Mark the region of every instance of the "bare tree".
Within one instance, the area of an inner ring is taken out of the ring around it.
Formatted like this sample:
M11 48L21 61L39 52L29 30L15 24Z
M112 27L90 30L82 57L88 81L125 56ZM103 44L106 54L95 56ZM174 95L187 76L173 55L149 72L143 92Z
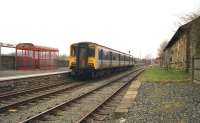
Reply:
M180 18L179 16L179 21L177 23L178 26L180 26L193 20L199 17L200 17L200 11L196 11L198 12L195 12L181 16Z
M153 58L151 54L147 54L146 56L145 54L145 59L147 60L151 60Z
M163 41L160 45L159 49L158 50L158 56L161 57L163 53L164 48L167 46L168 42L169 41Z

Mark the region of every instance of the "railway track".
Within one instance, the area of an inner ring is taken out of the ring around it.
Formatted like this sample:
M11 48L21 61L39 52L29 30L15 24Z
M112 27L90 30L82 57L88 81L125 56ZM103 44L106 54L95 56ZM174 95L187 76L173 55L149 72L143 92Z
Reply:
M114 122L113 120L115 116L114 115L115 110L119 104L120 104L121 100L126 93L127 90L130 84L129 82L127 85L126 83L126 85L122 87L107 98L100 104L95 108L89 112L82 118L78 121L76 122L79 123L107 123Z
M0 99L3 99L16 96L22 95L28 93L39 91L48 89L54 87L61 86L59 85L64 85L64 83L59 83L59 84L45 85L39 86L41 87L27 89L25 90L15 91L4 93L0 95Z
M64 81L60 80L59 82L55 82L50 84L45 84L39 85L36 87L31 87L28 89L24 89L16 90L5 92L0 94L0 99L6 98L14 96L17 96L22 94L34 92L43 90L48 89L54 87L60 86L65 84L66 83L70 83L75 81L68 79Z
M78 123L86 121L88 117L115 95L118 93L129 84L129 82L133 80L142 70L133 73L129 73L124 79L124 76L115 80L104 84L87 92L83 93L78 96L72 98L56 106L44 111L21 122L21 123L38 122L53 122L60 123L65 122L69 123L74 122Z
M115 76L117 77L112 77L108 79L95 82L90 82L86 84L75 83L75 86L71 85L71 87L64 86L60 86L59 90L58 88L42 91L34 96L33 97L33 93L21 95L15 99L15 98L11 96L11 100L5 100L6 104L0 105L0 122L6 122L4 123L11 122L30 122L33 120L30 119L34 119L33 122L36 118L43 116L47 111L47 115L52 110L59 109L62 104L65 105L65 102L73 102L76 97L78 102L78 98L84 97L94 92L99 88L100 89L105 87L110 84L114 81L116 81L119 79L121 79L129 74L133 74L133 71L128 71L128 72ZM27 96L31 94L31 97Z
M19 93L3 96L0 102L0 112L6 111L10 109L12 110L13 108L15 109L20 106L25 105L31 102L39 100L43 98L48 98L46 97L51 96L60 93L64 92L64 91L76 88L84 84L84 83L77 82L75 83L69 83L65 85L65 84L55 86L51 87L53 86L48 87L48 90L46 87L44 88L28 91L28 93L22 92L23 93Z

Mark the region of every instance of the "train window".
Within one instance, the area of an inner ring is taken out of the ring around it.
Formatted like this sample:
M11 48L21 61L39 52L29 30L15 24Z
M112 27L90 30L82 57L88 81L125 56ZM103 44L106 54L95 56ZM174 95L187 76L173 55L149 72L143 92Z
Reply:
M119 56L119 54L115 53L113 53L113 60L118 60Z
M112 59L115 60L116 60L116 54L114 52L112 55Z
M71 47L71 56L75 56L77 53L77 47Z
M123 55L120 55L120 61L124 61Z
M109 52L105 52L104 60L109 60L109 54L110 56Z
M127 58L127 61L129 61L129 56L125 57Z
M88 51L88 56L90 57L94 57L95 55L95 48L89 48Z

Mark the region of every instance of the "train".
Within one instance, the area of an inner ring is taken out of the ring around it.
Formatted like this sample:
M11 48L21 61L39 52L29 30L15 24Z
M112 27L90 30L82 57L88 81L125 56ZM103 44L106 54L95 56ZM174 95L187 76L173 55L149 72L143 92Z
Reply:
M71 43L70 50L70 55L68 58L69 67L71 70L71 76L74 76L78 78L96 78L104 76L109 74L126 70L134 66L135 62L133 56L129 54L125 53L119 51L96 43L90 42L80 42L72 44Z

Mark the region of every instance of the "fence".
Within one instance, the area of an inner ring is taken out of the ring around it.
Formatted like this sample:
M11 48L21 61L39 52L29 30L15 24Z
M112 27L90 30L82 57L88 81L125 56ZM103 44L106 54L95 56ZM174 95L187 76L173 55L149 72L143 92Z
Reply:
M6 48L10 48L15 49L15 45L3 43L0 42L0 70L15 69L15 56L12 54L7 55L3 55L2 51L2 47ZM15 51L14 52L15 54Z
M200 83L200 57L193 57L192 60L192 78L193 82L197 82Z

